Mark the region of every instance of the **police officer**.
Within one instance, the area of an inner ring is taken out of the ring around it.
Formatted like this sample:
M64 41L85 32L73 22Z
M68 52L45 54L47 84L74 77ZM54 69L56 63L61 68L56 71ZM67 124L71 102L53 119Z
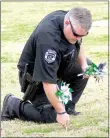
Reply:
M75 106L79 99L89 79L85 77L84 78L76 76L80 73L84 72L88 66L91 62L85 58L83 48L81 44L82 42L82 38L88 34L91 27L92 21L91 13L88 9L80 7L74 7L69 11L65 11L59 10L51 13L44 17L31 35L26 44L22 52L20 59L18 63L19 75L21 88L23 84L23 75L25 71L25 65L28 64L27 72L32 76L32 81L36 85L36 89L29 89L31 92L27 99L21 100L17 98L11 94L6 95L5 99L4 99L2 112L1 119L4 120L8 120L18 118L29 121L41 122L45 123L56 122L60 123L65 128L69 120L69 114L76 115L80 113L75 111ZM61 102L59 102L58 98L55 94L57 90L56 86L59 82L59 80L63 80L65 82L70 84L69 87L73 89L72 97L72 101L69 101L65 107ZM30 84L34 84L27 81L27 87L23 92L25 93L29 85ZM34 98L30 99L32 93L34 93Z

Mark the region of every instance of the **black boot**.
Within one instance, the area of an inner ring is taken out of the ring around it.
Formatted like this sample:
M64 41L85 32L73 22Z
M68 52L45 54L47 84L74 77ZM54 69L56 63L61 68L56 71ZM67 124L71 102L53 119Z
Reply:
M21 101L21 100L15 97L11 94L7 94L4 99L3 104L1 116L1 121L6 121L11 120L15 118L18 118L20 116L19 112L19 108Z
M70 101L69 101L65 107L66 107L66 111L68 114L76 116L76 115L80 115L82 113L80 112L76 112L75 109L75 104Z

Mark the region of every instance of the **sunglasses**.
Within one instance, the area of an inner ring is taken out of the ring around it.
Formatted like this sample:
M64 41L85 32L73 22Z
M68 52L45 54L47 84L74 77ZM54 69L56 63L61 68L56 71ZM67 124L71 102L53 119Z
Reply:
M76 37L83 37L87 35L88 33L88 31L86 35L80 35L76 33L72 25L70 20L69 20L72 31L73 35Z

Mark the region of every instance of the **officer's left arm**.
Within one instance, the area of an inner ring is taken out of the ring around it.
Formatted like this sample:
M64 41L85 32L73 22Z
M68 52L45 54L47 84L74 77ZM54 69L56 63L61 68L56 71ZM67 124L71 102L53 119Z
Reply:
M84 73L86 70L86 69L88 66L84 52L83 48L84 47L80 46L80 49L78 57L78 61Z

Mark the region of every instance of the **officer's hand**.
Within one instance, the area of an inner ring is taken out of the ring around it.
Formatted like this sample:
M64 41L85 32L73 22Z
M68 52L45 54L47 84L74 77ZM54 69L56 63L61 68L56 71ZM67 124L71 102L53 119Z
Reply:
M89 66L87 64L83 64L81 67L83 72L87 71L86 70Z
M87 71L86 70L89 66L86 64L85 64L81 66L83 72ZM90 76L86 74L83 75L83 80L85 78L89 78Z
M70 118L68 114L66 113L64 114L57 114L57 118L56 119L58 123L62 125L62 126L66 128L69 122Z

